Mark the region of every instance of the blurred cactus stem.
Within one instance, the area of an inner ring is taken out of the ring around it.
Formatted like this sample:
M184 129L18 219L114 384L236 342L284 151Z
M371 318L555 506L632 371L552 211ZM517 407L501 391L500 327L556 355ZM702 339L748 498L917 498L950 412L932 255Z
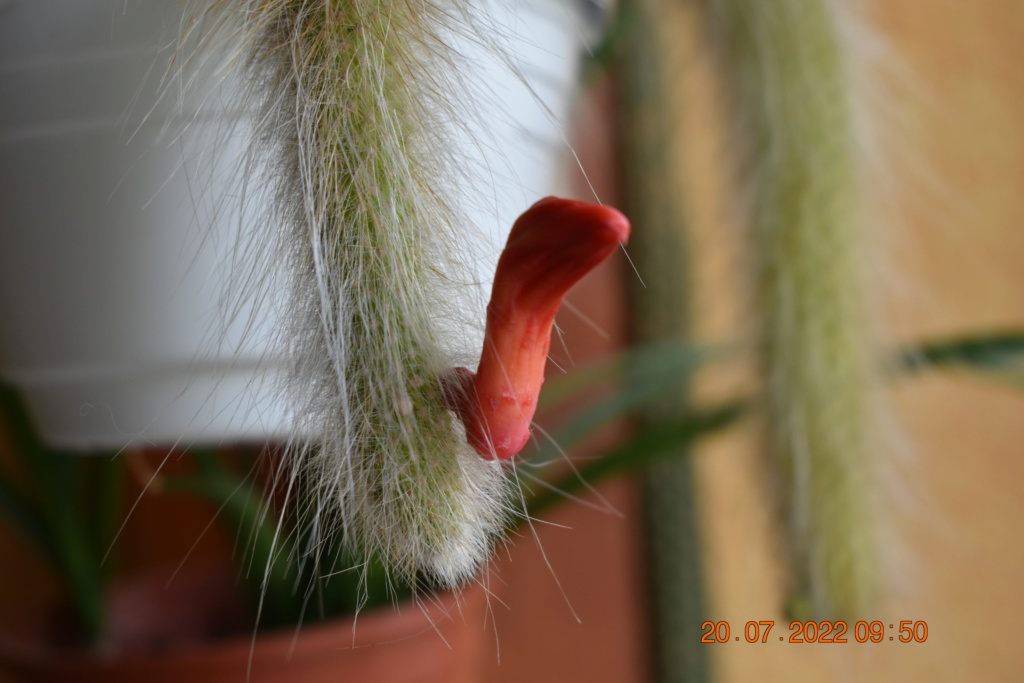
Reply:
M634 228L629 251L640 277L631 279L631 334L634 342L685 341L690 335L690 281L686 227L686 208L682 199L677 140L680 134L682 114L675 105L678 80L671 46L679 39L672 34L673 21L666 21L666 10L673 10L657 0L624 0L620 3L614 52L623 202ZM701 562L703 557L694 490L692 463L684 447L674 456L650 465L643 479L643 489L652 630L653 680L663 683L708 680L708 652L700 644L700 623L705 619ZM679 419L687 411L689 388L686 382L637 414L640 429Z
M713 30L723 50L724 81L731 98L734 142L740 146L739 170L756 269L755 285L761 330L761 359L766 384L768 453L778 495L794 583L788 607L794 618L853 618L864 615L880 584L873 512L869 445L872 358L866 314L858 180L861 158L855 136L847 22L853 18L838 0L777 0L773 2L709 0Z

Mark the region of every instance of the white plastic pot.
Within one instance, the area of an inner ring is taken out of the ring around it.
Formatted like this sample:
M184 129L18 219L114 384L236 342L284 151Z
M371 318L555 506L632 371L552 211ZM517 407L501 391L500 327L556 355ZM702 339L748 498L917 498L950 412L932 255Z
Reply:
M217 137L219 111L202 109L191 127L182 126L170 98L153 108L181 21L182 3L172 0L0 0L0 375L20 388L43 436L52 444L85 451L133 446L275 440L289 434L290 415L275 390L286 365L282 352L267 345L276 324L273 304L242 307L228 325L224 307L238 244L254 226L238 216L237 187L200 142ZM523 3L493 3L494 20L508 27L504 45L519 55L522 71L543 104L497 60L481 54L473 59L492 86L480 120L501 153L467 145L480 187L467 189L478 223L492 227L480 277L489 275L514 218L540 196L553 193L564 146L556 120L566 113L577 67L574 19L560 0L533 0ZM230 140L221 141L215 156L225 162L235 158Z

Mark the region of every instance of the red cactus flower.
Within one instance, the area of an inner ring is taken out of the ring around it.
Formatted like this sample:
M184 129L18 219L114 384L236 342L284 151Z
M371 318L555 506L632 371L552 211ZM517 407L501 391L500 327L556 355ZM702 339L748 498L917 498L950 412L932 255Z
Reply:
M579 280L629 238L630 226L623 214L609 207L550 197L538 201L516 220L498 263L487 315L483 350L477 373L461 367L455 369L447 390L450 405L464 423L470 445L485 459L506 459L518 453L529 439L531 423L540 391L554 318L565 294Z

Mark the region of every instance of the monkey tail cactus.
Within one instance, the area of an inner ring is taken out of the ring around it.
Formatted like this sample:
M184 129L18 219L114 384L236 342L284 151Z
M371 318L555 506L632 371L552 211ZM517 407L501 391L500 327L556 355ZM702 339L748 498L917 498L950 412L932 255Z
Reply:
M457 175L444 133L459 95L457 57L442 36L459 28L459 11L442 4L357 0L201 0L196 15L210 27L207 43L235 52L234 61L247 65L249 84L240 106L255 113L254 164L269 160L272 212L283 234L280 251L292 264L291 324L282 332L295 364L288 393L297 418L296 437L289 450L289 495L311 533L310 554L329 554L329 545L340 541L361 555L377 555L396 576L414 583L420 573L451 587L473 575L505 522L506 479L500 465L475 456L442 396L440 377L452 364L474 352L447 333L446 301L457 300L461 217L446 203Z
M377 555L392 575L413 584L423 575L452 588L474 575L512 515L504 460L524 447L541 383L553 316L566 290L626 238L629 224L614 210L549 197L518 219L498 265L478 373L462 367L478 359L480 323L459 309L475 279L465 259L474 252L458 195L462 166L453 137L473 114L460 56L448 41L453 36L476 35L482 45L499 45L468 3L391 0L193 0L196 5L183 42L199 41L203 56L226 52L226 65L246 65L248 80L237 106L256 122L247 163L257 170L269 162L267 239L263 249L288 259L292 282L290 325L282 331L295 366L288 392L298 420L283 475L310 542L303 551L313 558L331 556L331 546L339 541L360 556Z
M379 0L195 0L183 44L197 43L200 68L218 60L246 80L234 108L253 122L250 152L243 161L250 170L252 201L267 205L265 251L288 260L292 291L281 340L295 364L286 394L297 420L284 471L290 499L312 538L304 553L327 556L337 541L365 556L377 555L395 576L413 582L423 573L450 587L472 576L505 524L507 483L502 464L480 458L467 443L461 424L445 402L441 378L450 368L473 358L472 333L453 335L450 330L470 325L456 309L471 281L460 261L466 220L454 207L460 170L448 137L465 98L458 58L445 36L472 29L473 21L462 4Z
M769 3L734 0L711 0L712 19L724 50L725 79L735 114L735 135L742 142L741 174L749 189L748 220L751 228L761 332L761 359L766 382L768 447L796 583L791 607L806 617L852 618L861 615L880 585L872 469L870 452L872 363L865 306L862 232L858 223L858 152L851 104L850 65L842 35L838 3L830 0L781 0Z

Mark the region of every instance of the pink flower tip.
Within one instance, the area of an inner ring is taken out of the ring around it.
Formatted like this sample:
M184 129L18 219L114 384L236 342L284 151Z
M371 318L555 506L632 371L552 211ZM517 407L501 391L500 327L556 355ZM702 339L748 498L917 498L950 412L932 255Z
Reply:
M478 370L475 374L465 368L455 368L445 380L445 392L449 404L464 423L469 444L485 459L507 459L520 452L530 437L530 426L536 408L555 315L567 290L629 239L630 223L621 213L610 207L551 197L538 201L516 220L497 266L491 298L488 306L484 344Z

